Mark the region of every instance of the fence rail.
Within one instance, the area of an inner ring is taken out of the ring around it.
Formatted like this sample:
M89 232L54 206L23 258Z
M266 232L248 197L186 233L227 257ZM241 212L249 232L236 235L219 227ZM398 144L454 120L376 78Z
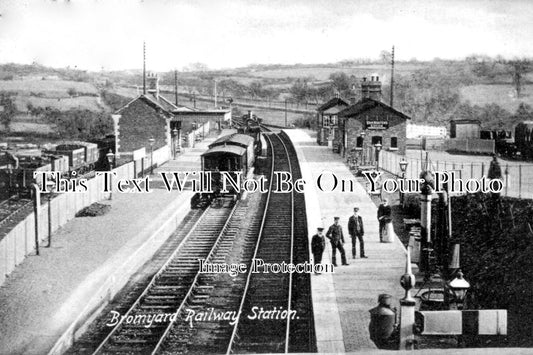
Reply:
M533 164L511 163L499 161L502 171L502 178L504 185L503 195L513 197L533 199ZM441 160L434 160L428 159L431 171L457 171L457 177L465 182L469 179L480 179L488 174L489 163L481 162L456 162ZM408 163L405 175L407 179L417 179L421 171L425 168L426 160L422 159L412 158L386 151L382 151L379 156L379 164L380 168L393 174L399 177L402 175L399 163L403 158Z
M87 180L87 191L82 193L64 193L58 194L50 200L39 206L37 215L38 221L38 235L39 243L48 239L48 224L50 219L52 233L69 221L74 218L77 212L93 203L107 198L110 194L104 192L104 176L100 175ZM0 237L0 287L8 275L14 270L15 266L21 263L25 257L36 249L35 239L35 213L32 212L5 235ZM113 169L116 174L116 179L131 179L138 175L138 171L141 166L138 162L130 162ZM169 159L169 148L165 146L146 156L146 167L153 165L158 166ZM153 154L153 164L151 160Z

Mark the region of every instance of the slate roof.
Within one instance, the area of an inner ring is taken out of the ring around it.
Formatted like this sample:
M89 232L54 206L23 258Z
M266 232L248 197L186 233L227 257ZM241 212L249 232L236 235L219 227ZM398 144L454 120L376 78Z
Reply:
M383 102L368 98L359 100L356 104L350 106L343 110L338 113L339 117L351 118L357 116L362 113L368 110L379 106L396 115L401 117L405 119L411 119L410 117L384 103Z
M319 111L324 111L332 107L339 105L349 106L349 103L345 100L339 97L335 97L331 99L316 109Z

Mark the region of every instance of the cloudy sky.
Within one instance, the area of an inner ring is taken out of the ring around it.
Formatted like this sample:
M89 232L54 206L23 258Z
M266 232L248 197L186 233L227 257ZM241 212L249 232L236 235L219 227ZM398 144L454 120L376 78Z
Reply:
M211 68L236 67L254 63L326 63L353 58L377 58L381 50L388 50L395 44L398 59L460 58L475 53L512 57L533 56L533 0L488 0L482 1L430 0L268 0L145 0L94 0L49 1L43 0L0 0L0 62L31 63L35 61L44 65L58 67L69 66L92 70L141 68L142 64L142 43L146 40L148 65L151 70L179 69L193 62L204 62Z

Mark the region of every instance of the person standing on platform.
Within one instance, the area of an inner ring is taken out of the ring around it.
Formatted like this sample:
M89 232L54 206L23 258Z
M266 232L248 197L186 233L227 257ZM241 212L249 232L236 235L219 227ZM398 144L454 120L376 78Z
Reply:
M340 253L341 257L342 265L350 265L346 262L346 258L345 251L343 247L345 242L343 234L342 228L339 223L340 217L334 217L334 223L329 228L326 236L330 241L332 249L332 262L334 266L337 266L336 261L336 250L338 249Z
M324 228L320 227L318 228L317 229L317 234L316 234L312 237L311 246L314 261L314 265L321 264L322 256L325 249L325 238L323 232ZM321 273L315 271L316 275Z
M379 205L377 213L377 218L379 222L379 232L380 242L383 242L383 232L386 225L387 221L391 219L391 216L392 212L391 208L388 204L388 200L387 199L383 199L381 204Z
M489 180L497 179L501 180L504 185L505 183L502 179L502 172L501 167L498 161L497 156L496 154L493 154L493 159L490 164L487 176ZM497 199L500 195L500 193L492 193L492 197Z
M348 231L351 237L352 247L352 256L355 260L356 256L356 239L360 240L359 241L360 249L360 258L368 258L365 254L364 243L363 235L364 237L364 228L363 221L362 217L358 214L359 208L355 206L353 215L349 217L348 227Z

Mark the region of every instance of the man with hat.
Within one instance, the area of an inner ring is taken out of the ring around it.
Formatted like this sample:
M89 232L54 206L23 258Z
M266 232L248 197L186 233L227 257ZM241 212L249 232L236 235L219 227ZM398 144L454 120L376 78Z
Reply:
M365 255L363 235L364 237L364 229L362 217L358 214L359 208L354 206L354 212L352 216L350 216L348 224L348 231L351 237L352 247L352 256L355 260L356 254L356 239L360 240L359 241L360 247L360 258L368 258Z
M342 228L339 224L340 217L334 217L334 223L329 228L326 236L330 241L332 249L332 262L334 266L337 266L336 261L336 249L338 249L341 255L342 265L350 265L346 261L345 251L343 247L345 242L343 234Z
M317 229L317 234L316 234L312 237L311 246L313 256L314 260L314 265L320 264L321 263L323 251L325 250L325 238L323 233L324 229L324 228L320 227L318 228ZM315 273L319 274L320 273L315 271Z
M392 210L388 203L388 199L384 198L379 206L377 212L377 218L379 222L379 232L380 242L383 242L383 232L388 222L390 222L391 218Z

